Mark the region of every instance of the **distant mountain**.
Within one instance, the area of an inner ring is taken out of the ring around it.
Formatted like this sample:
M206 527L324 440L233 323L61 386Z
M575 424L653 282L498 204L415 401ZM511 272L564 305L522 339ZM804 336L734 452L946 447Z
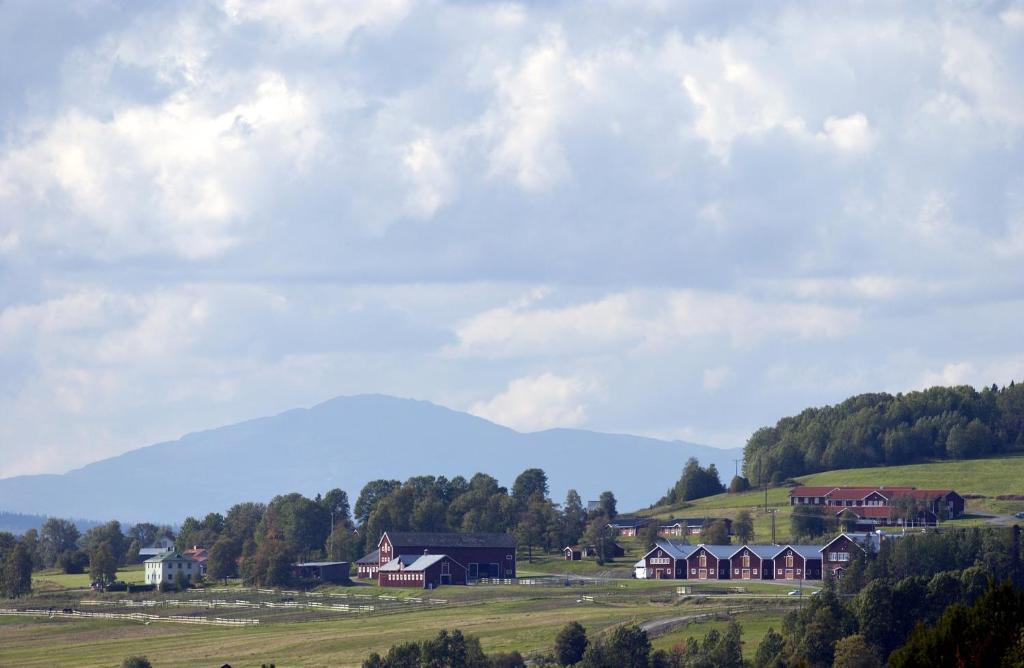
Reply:
M5 512L0 512L0 532L9 532L19 536L32 528L39 531L48 518L42 515L35 515ZM64 519L71 519L81 533L101 523L97 521L69 518Z
M316 406L187 435L178 440L148 446L60 475L33 475L0 479L0 510L34 514L178 523L187 515L222 512L238 501L267 501L278 493L299 492L310 495L336 487L346 490L353 505L363 484L377 478L405 479L414 475L469 476L484 471L508 486L523 469L540 466L548 474L552 496L560 502L568 488L576 488L586 502L608 488L615 493L622 510L646 506L656 501L677 478L686 459L693 455L705 463L714 463L725 476L741 453L740 448L722 449L689 443L571 429L521 433L477 417L420 401L377 395L338 397Z

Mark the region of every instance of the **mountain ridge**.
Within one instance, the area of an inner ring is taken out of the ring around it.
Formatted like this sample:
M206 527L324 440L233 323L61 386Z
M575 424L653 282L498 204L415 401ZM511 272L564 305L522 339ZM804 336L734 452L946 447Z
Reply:
M675 480L689 455L722 469L742 451L738 448L722 449L677 441L565 428L523 433L476 416L425 401L377 394L338 396L318 404L186 434L179 439L154 443L59 474L26 475L0 479L0 510L23 513L120 519L128 521L180 522L186 515L223 512L237 501L267 501L275 495L296 491L311 495L337 486L347 491L353 504L364 483L380 478L406 479L414 475L472 476L476 472L491 474L507 487L525 468L538 467L548 472L553 499L560 500L571 486L587 498L596 498L601 491L611 488L624 508L645 506L657 499ZM669 458L652 457L661 448L668 449Z

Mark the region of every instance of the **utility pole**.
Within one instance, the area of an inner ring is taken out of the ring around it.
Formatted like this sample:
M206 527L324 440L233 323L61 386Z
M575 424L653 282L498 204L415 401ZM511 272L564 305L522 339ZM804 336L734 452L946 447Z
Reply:
M738 477L738 465L741 460L742 459L734 459L735 467L735 476Z
M776 543L776 524L775 517L776 509L771 509L766 511L771 515L771 519L772 543L774 546Z

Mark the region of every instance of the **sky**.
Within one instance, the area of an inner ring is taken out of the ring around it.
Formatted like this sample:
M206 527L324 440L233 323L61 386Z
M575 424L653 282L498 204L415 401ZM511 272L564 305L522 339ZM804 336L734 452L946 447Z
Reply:
M1003 385L1024 375L1024 4L1011 2L479 2L211 0L194 2L0 0L0 476L63 471L152 442L350 394L381 393L429 400L522 430L572 426L740 447L752 431L802 409L870 391L908 391L938 384Z

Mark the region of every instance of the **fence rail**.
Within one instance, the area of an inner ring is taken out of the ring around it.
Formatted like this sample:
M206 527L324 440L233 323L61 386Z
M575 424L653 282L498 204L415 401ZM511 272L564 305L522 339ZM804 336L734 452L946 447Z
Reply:
M194 617L181 615L174 615L165 617L143 613L125 613L91 612L75 610L69 611L41 609L27 609L23 610L9 609L0 609L0 615L11 616L26 616L56 618L91 618L136 621L144 623L161 622L237 627L259 625L259 619L238 619Z

